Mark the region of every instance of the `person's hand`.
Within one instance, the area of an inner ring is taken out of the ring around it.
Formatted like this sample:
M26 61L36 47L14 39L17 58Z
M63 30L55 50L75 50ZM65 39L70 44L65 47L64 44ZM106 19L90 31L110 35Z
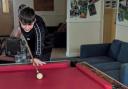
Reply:
M37 58L32 59L34 60L31 59L31 60L33 64L34 65L39 66L41 66L47 63L45 62L43 62ZM34 61L34 62L33 63L33 61Z

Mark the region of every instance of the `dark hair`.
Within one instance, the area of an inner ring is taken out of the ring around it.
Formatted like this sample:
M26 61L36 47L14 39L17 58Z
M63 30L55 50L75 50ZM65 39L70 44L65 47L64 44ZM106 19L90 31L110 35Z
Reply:
M29 7L27 7L27 6L23 4L19 6L18 13L19 19L22 23L23 24L31 24L35 19L35 13L33 9Z

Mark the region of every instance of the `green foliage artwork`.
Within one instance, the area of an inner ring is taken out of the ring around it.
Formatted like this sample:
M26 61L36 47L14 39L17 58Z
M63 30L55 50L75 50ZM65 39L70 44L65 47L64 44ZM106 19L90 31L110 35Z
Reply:
M118 19L120 22L123 21L125 20L123 19L128 20L128 0L119 0L119 8L118 15Z

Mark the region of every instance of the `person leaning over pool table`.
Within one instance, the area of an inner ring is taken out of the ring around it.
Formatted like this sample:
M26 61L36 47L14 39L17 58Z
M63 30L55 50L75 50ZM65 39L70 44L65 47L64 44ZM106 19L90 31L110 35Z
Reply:
M18 29L13 30L12 34L10 35L13 37L22 37L22 35L24 36L29 46L31 51L34 58L33 58L35 63L37 66L42 65L47 63L43 62L44 61L48 61L49 59L44 58L43 55L43 51L42 51L44 47L44 42L45 36L47 32L47 30L45 24L43 20L40 16L36 15L33 9L23 4L19 6L18 13L19 21L19 25Z

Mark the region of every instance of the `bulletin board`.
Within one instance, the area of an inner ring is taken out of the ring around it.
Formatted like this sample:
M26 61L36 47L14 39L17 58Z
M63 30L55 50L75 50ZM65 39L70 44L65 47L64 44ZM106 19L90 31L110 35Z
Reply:
M34 9L37 11L54 11L54 0L34 0Z

